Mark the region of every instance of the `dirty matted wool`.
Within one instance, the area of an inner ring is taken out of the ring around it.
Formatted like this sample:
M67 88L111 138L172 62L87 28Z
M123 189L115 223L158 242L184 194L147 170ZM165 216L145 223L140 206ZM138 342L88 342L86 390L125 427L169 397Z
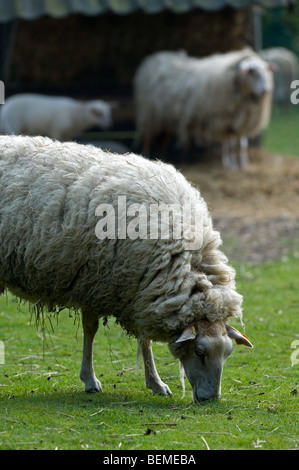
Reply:
M34 304L56 308L66 307L88 311L102 317L115 316L120 325L130 334L143 338L165 341L194 321L205 318L210 321L225 320L231 316L242 316L242 296L235 291L235 272L219 248L221 241L219 233L213 229L212 221L206 205L199 192L172 165L151 161L134 154L117 155L108 153L92 146L85 146L74 143L61 143L44 137L0 136L0 290L6 288L19 297L30 301ZM96 214L98 207L104 204L118 212L120 196L125 203L127 213L141 206L148 215L151 207L160 204L174 204L178 207L189 205L196 208L196 219L191 217L188 229L180 238L175 238L173 226L167 239L144 237L118 237L116 220L115 237L100 239L96 234L96 226L100 219ZM190 232L198 243L190 249Z

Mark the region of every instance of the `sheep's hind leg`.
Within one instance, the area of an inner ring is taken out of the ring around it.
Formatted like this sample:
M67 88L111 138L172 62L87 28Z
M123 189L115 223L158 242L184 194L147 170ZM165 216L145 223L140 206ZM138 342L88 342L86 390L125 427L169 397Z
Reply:
M143 357L145 369L145 380L146 386L152 390L154 395L155 394L168 395L172 395L172 393L167 385L162 381L157 372L153 356L151 345L151 340L139 340L139 347L140 345Z
M248 163L248 139L244 137L243 137L239 139L239 166L241 170L245 168Z
M98 329L98 325L99 321L97 317L88 312L83 311L82 314L83 331L84 335L83 344L83 354L80 373L80 379L85 383L85 392L102 392L101 382L95 376L92 363L92 359L93 341L96 333Z

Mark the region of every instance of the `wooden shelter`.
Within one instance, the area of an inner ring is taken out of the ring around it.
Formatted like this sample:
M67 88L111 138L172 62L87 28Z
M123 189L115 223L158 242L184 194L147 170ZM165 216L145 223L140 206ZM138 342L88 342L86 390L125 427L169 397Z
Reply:
M285 6L291 2L287 0L262 0L258 1L240 0L45 0L1 0L0 4L2 75L3 80L9 93L21 90L33 90L69 92L91 95L130 88L136 68L144 57L156 51L184 49L191 55L199 56L241 48L247 45L255 47L258 40L257 15L256 6Z
M97 97L120 101L121 105L116 116L116 127L120 129L132 128L132 80L136 69L144 57L156 51L185 49L190 55L203 56L216 52L223 52L249 45L256 48L260 40L259 12L262 7L285 7L291 4L293 0L83 0L0 0L0 39L1 79L5 82L6 96L20 92L37 92L75 96L84 99Z

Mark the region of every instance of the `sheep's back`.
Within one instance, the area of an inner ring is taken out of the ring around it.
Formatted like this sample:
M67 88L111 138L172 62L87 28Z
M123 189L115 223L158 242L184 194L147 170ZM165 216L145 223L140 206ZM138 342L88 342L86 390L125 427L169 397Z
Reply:
M40 303L95 310L99 315L116 315L129 331L135 334L133 312L139 315L152 309L167 297L177 299L181 294L184 282L190 271L192 254L187 250L183 240L155 240L107 239L101 240L96 237L95 230L98 219L95 215L96 208L101 204L109 204L116 208L118 203L118 196L125 196L127 206L134 203L143 204L148 208L150 203L192 203L202 207L203 222L207 228L211 224L205 204L200 195L171 165L146 160L136 155L113 155L91 146L83 146L72 143L63 144L41 137L19 137L0 137L0 284L8 288L18 296ZM181 306L184 299L179 297L176 306ZM188 285L187 296L192 286Z

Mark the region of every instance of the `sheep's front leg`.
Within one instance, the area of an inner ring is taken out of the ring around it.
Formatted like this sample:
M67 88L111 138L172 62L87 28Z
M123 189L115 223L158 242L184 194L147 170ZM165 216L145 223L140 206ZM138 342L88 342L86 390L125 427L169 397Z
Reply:
M84 332L83 347L83 354L80 373L80 379L85 383L85 392L97 392L102 391L101 383L96 377L94 373L92 361L93 340L98 329L98 325L99 321L98 318L88 312L82 312L83 334Z
M239 140L239 166L241 170L245 168L248 162L248 139L245 137L241 137Z
M236 138L230 138L222 142L222 163L223 167L230 170L235 171L239 168L238 167L236 159L236 145L237 141Z
M162 381L157 372L153 356L151 345L151 340L140 340L139 343L140 344L144 362L145 370L145 380L146 386L152 390L154 394L169 395L173 395L172 394L168 386Z

